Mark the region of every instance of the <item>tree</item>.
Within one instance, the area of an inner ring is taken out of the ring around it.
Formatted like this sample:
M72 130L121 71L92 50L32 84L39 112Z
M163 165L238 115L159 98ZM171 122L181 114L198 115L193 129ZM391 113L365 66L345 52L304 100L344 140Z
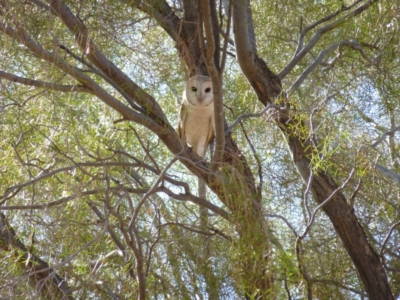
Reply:
M395 1L357 0L353 2L309 1L277 1L273 3L242 1L189 0L175 1L22 1L1 0L1 122L3 131L1 174L1 224L2 286L7 296L22 299L31 297L73 299L77 298L146 299L217 299L348 298L393 299L399 275L397 247L399 220L398 187L390 180L399 178L397 147L398 67L398 5ZM194 75L209 75L213 81L216 135L213 154L205 162L180 140L175 129L180 95L185 79ZM208 199L196 196L196 176L209 187ZM208 224L199 221L198 206L208 209Z

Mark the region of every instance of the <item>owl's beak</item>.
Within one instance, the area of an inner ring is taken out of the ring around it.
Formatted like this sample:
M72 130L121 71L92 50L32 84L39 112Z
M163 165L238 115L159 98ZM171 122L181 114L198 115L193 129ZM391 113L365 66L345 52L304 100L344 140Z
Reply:
M202 102L204 98L204 94L202 93L198 93L200 94L197 94L198 101L201 103Z

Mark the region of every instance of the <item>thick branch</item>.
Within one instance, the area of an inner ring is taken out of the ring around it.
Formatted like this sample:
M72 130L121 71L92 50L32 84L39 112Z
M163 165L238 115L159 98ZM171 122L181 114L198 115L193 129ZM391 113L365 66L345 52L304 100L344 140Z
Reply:
M93 64L105 74L116 84L123 90L142 107L143 107L150 116L154 116L158 122L168 124L168 122L161 108L155 100L155 99L148 94L138 86L125 74L99 51L97 47L90 38L87 29L81 21L76 17L72 13L66 5L61 0L53 0L49 2L51 7L55 11L57 15L74 35L76 41L82 50Z
M56 273L54 269L50 268L48 264L37 256L30 253L28 251L24 245L18 238L15 232L7 220L4 214L0 213L0 250L8 252L11 254L17 250L17 256L15 257L15 261L24 271L29 277L29 282L32 287L36 289L37 293L44 298L50 297L54 299L73 300L72 293L66 282Z
M207 68L213 83L214 107L215 137L215 149L213 157L213 162L211 169L215 171L219 166L222 161L225 145L223 104L222 93L222 75L219 71L219 59L216 63L215 59L216 55L219 58L219 44L215 43L220 40L215 38L215 36L219 36L218 31L214 34L214 28L213 23L217 21L212 18L213 14L211 10L215 10L215 7L210 7L210 2L214 2L209 0L202 2L202 11L199 10L199 19L203 20L204 24L205 37L207 41L207 49L204 49L204 40L200 41L200 45L202 45L203 54L205 58ZM203 39L202 23L199 24L200 39Z
M157 133L165 133L165 127L158 124L148 117L134 111L124 104L112 96L103 89L92 79L77 68L70 65L59 56L48 51L47 51L36 43L16 21L19 30L12 29L8 24L0 23L0 31L4 32L11 37L23 44L37 56L56 66L61 70L73 77L80 82L95 95L105 103L121 114L125 119L130 120L145 126Z
M243 1L235 1L233 5L233 27L237 56L237 58L241 69L247 78L257 94L261 102L266 106L282 93L282 88L279 78L270 70L265 62L257 55L254 32L250 10L249 0Z

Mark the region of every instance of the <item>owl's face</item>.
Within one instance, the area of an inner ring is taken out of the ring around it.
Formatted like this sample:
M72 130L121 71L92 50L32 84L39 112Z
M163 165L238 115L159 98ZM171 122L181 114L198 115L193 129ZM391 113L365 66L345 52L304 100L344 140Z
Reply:
M211 104L214 100L213 95L212 82L210 77L206 76L202 76L198 75L190 78L186 84L186 97L189 102L193 105L198 106L207 106Z

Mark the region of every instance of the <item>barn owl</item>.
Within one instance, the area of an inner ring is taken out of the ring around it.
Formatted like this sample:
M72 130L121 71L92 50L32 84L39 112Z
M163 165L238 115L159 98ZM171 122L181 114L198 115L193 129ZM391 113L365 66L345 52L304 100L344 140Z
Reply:
M214 117L214 99L211 77L197 75L189 79L186 84L186 87L183 93L183 99L181 106L179 120L179 134L196 153L203 158L205 157L207 147L213 139L215 130Z

